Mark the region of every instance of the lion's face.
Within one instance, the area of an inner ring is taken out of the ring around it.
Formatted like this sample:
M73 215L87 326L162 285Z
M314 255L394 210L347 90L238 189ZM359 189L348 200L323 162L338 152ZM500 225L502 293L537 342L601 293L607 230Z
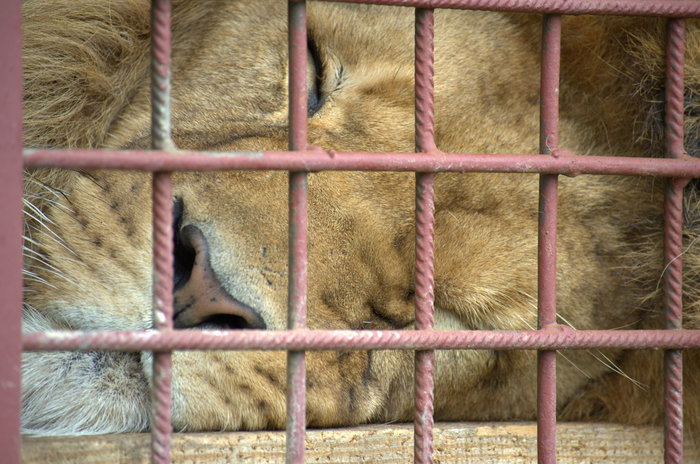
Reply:
M27 267L25 329L136 330L152 329L150 176L135 173L38 171L27 174ZM221 172L173 174L175 242L175 325L177 329L284 329L287 321L287 172ZM287 40L285 4L257 2L224 2L213 12L199 5L176 5L174 17L173 78L173 138L178 148L190 150L284 150L287 146ZM323 172L309 175L309 216L308 327L339 329L413 329L414 320L414 175L406 173ZM436 329L524 329L536 327L537 178L529 175L442 174L436 184ZM309 144L342 151L413 152L413 12L408 9L372 8L309 4ZM538 20L485 13L438 11L436 18L436 141L442 151L536 153L538 137ZM646 290L632 280L625 259L643 222L659 213L657 198L647 181L586 177L561 181L558 295L563 321L577 328L635 327L646 324L639 298ZM24 358L24 426L29 429L58 432L143 430L147 425L151 354L31 353ZM173 355L173 422L175 429L197 430L284 427L286 355L282 352L178 352ZM410 419L412 410L413 354L396 351L308 352L308 421L317 426ZM441 419L526 419L536 413L534 352L459 351L437 353L436 416ZM115 148L149 148L150 120L145 48L136 45L130 84L98 145ZM637 151L627 138L621 137L629 110L623 105L601 125L579 117L586 108L563 109L562 144L576 152ZM605 373L619 352L567 352L559 366L559 403L564 406ZM605 130L612 138L596 139Z

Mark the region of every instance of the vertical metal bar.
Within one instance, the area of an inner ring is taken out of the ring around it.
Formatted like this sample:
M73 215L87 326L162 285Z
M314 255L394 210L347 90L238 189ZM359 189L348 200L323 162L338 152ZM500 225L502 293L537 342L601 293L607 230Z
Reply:
M540 175L540 182L538 256L538 329L556 323L556 240L558 175ZM544 15L542 38L540 133L540 153L549 154L558 147L558 110L561 20L560 15ZM538 435L538 463L556 463L556 352L552 350L538 351L538 394L537 413Z
M289 302L288 329L299 329L305 327L306 315L306 284L307 264L306 260L307 242L307 179L305 173L290 173L289 226L290 230L289 257L289 285L288 294ZM288 463L304 463L306 388L305 352L301 351L289 351L287 355L287 425L286 446Z
M3 343L0 352L0 448L3 462L14 464L20 462L21 354L22 264L22 229L23 225L22 208L22 67L21 1L17 0L3 2L0 18L0 60L0 120L0 195L3 200L0 204L0 215L3 223L0 229L0 315L2 319L0 326L0 339Z
M154 246L153 305L155 329L167 331L172 330L172 314L173 310L172 283L173 263L171 178L170 173L158 172L153 174L153 184L152 205L154 222L153 237ZM171 352L153 352L152 431L151 435L152 463L170 463L171 423Z
M288 7L289 85L289 140L290 150L304 150L307 145L307 116L308 112L307 103L307 39L306 6L305 0L289 0Z
M173 280L173 246L171 176L169 172L154 172L152 182L153 252L154 271L153 276L153 301L154 323L156 329L167 331L172 330ZM171 139L170 116L170 69L171 41L171 5L169 0L153 0L151 12L152 30L151 38L152 68L151 78L152 118L152 148L156 150L168 150L174 148ZM153 352L152 423L151 444L152 452L151 459L153 463L170 463L171 427L171 352Z
M682 241L683 189L688 180L675 178L670 180L666 191L664 223L664 256L665 260L664 285L664 303L665 329L682 329ZM668 23L666 53L667 68L666 73L665 134L667 157L676 158L683 154L684 50L684 19L670 19ZM665 432L665 463L681 463L683 459L682 365L682 350L666 350L665 355L665 413L664 418Z
M288 329L297 329L306 327L307 275L307 203L308 197L307 172L289 172L289 252L288 285ZM304 150L307 145L307 50L306 3L302 0L289 0L288 5L289 82L289 142L290 150ZM305 353L301 351L289 351L287 357L287 395L286 458L288 463L303 463L304 455L306 414L306 384Z
M416 245L415 308L416 330L433 329L434 309L434 189L435 173L416 173ZM415 9L415 99L416 152L430 152L436 149L434 141L433 68L434 56L434 17L432 9ZM414 428L414 463L432 463L433 442L434 382L434 350L420 350L415 352L415 405Z
M433 9L426 9L416 8L415 13L415 99L416 151L429 153L436 150L434 138L434 83L433 79L434 71L434 14Z

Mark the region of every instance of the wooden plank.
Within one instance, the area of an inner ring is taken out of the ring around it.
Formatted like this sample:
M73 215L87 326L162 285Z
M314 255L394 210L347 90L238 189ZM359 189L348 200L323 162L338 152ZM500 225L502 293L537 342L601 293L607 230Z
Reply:
M557 425L558 463L663 463L663 430L658 426L624 426L612 424L578 424L562 423ZM439 423L435 425L434 459L436 463L480 462L499 463L536 463L536 427L534 423L522 423ZM306 440L306 463L412 463L413 444L412 437L413 426L409 424L393 424L336 429L308 430ZM27 464L60 463L104 464L109 463L149 463L149 434L123 434L114 435L67 437L23 437L22 462ZM174 463L283 463L285 459L284 432L224 432L218 433L180 433L173 436L172 458ZM700 442L686 445L685 462L700 462Z

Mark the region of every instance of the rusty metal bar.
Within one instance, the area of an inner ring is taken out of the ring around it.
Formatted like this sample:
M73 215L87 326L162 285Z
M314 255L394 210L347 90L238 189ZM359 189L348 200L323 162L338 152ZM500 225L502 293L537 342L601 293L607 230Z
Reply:
M307 173L302 171L289 171L289 253L288 276L288 330L303 330L306 325L307 273L307 210L308 196ZM304 0L289 0L288 5L289 89L289 151L307 149L307 39L306 4ZM303 463L306 419L306 372L304 351L290 351L287 355L287 392L286 457L287 463ZM294 152L291 157L298 156Z
M527 154L465 154L436 152L428 154L344 152L326 151L313 149L299 152L181 152L175 157L163 152L130 151L68 150L24 150L24 167L31 168L58 167L69 169L119 169L145 171L172 170L189 171L230 170L256 169L261 170L319 171L326 170L443 172L471 172L544 173L574 176L585 174L676 177L700 177L700 160L686 156L678 159L602 156L577 156L561 150L553 152L553 157Z
M0 316L2 320L0 327L0 338L3 342L0 352L0 447L3 463L16 464L20 462L21 352L22 276L22 164L21 160L22 140L22 63L21 2L17 0L3 2L0 18L0 60L0 120L0 161L2 165L0 172L0 215L4 224L0 231L0 302Z
M417 330L430 330L434 327L434 189L435 173L424 173L416 172L415 206L416 210L415 269L415 326ZM415 9L415 108L416 152L431 152L436 150L434 139L433 62L434 15L432 9ZM434 382L434 352L430 350L415 352L414 463L432 463L433 444Z
M517 12L528 12L552 14L576 14L643 15L651 15L671 17L691 17L700 16L700 3L695 0L666 0L662 2L631 0L618 0L614 1L606 0L324 0L334 2L391 5L421 8L445 8Z
M557 200L558 178L556 174L541 174L540 179L538 253L538 329L556 324L556 264ZM555 15L543 15L541 77L540 116L540 152L544 155L549 155L558 148L558 116L561 16ZM556 351L550 350L538 351L538 389L537 412L538 438L538 463L556 463Z
M664 303L665 329L673 330L682 329L682 238L683 216L683 189L689 179L675 178L669 181L666 192L664 222ZM666 157L677 158L684 155L683 139L684 67L684 33L685 25L683 19L670 19L667 26L665 124ZM683 463L683 449L682 350L667 350L665 354L664 374L665 382L664 424L665 428L664 453L666 463Z
M497 350L541 349L548 350L604 348L642 349L677 349L700 348L700 330L575 330L562 326L550 326L540 330L510 331L494 331L466 330L460 331L412 330L315 330L299 329L280 331L275 330L257 331L253 330L237 331L173 331L169 332L147 331L100 332L55 331L43 333L25 334L22 339L23 349L27 351L57 351L76 350L81 351L206 350L347 350L390 349L492 349Z
M154 327L167 333L173 329L173 242L171 177L168 171L155 171L152 180L153 256L154 269L153 276L153 307ZM170 116L170 66L171 44L171 7L170 0L153 0L151 7L151 129L152 149L157 150L170 150L174 148L171 139ZM151 432L151 463L170 463L171 431L171 395L172 361L171 351L153 351L152 419Z

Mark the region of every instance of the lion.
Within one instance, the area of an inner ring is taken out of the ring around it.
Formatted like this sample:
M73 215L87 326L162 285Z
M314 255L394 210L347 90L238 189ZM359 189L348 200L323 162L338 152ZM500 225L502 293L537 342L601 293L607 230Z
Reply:
M152 251L149 174L136 172L35 169L25 174L25 279L24 330L146 330L152 327ZM146 0L61 2L37 0L24 2L25 146L144 149L150 148L149 4ZM286 329L288 173L269 171L173 173L176 330ZM288 76L286 4L274 1L181 1L173 2L172 137L178 149L197 151L287 150L288 139ZM414 329L414 174L398 172L321 172L309 174L308 327L316 329ZM537 174L441 173L435 179L435 329L536 329L538 180ZM662 327L662 229L664 178L580 175L560 178L557 290L559 322L575 329L649 329ZM308 4L308 144L339 151L414 152L413 8L313 3ZM435 138L438 149L448 153L538 153L541 15L439 9L435 11ZM662 156L665 18L564 16L560 96L560 146L580 155ZM22 418L24 431L44 435L137 432L149 429L152 353L84 352L24 353ZM285 427L285 352L190 351L173 353L172 428L185 431L274 429ZM377 350L373 351L316 351L307 353L307 424L318 427L413 420L413 351ZM558 351L557 406L559 420L644 424L663 422L663 355L657 350L592 349ZM436 352L435 420L533 420L536 416L536 352L529 350L457 350ZM693 184L686 189L684 243L684 329L700 329L700 207ZM685 147L689 155L700 156L700 29L697 20L686 21ZM700 431L700 352L684 351L685 431ZM214 283L223 303L211 305L199 294L203 279Z

